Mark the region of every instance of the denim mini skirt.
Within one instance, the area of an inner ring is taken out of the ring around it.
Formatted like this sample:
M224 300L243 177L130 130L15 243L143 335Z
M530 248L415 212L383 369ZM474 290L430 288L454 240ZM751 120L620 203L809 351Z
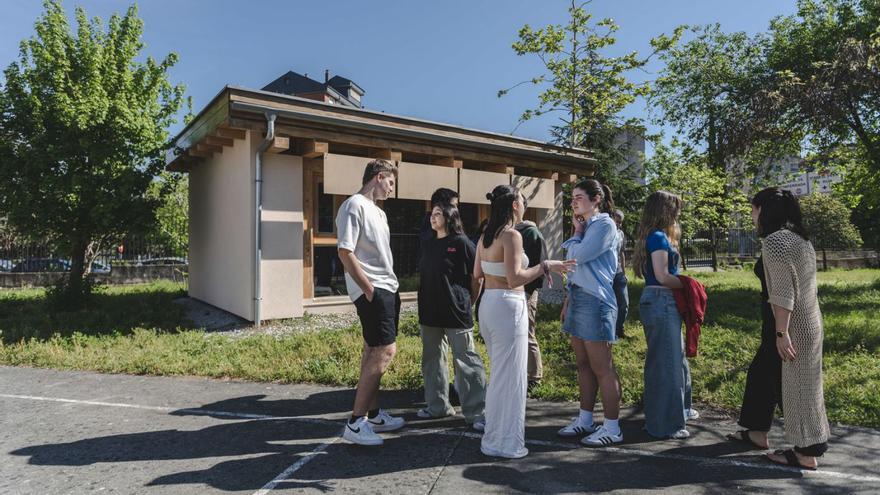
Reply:
M563 326L563 331L581 340L593 342L613 342L617 341L616 332L616 324L617 312L616 308L603 302L595 296L585 291L577 285L572 284L569 288L567 309Z

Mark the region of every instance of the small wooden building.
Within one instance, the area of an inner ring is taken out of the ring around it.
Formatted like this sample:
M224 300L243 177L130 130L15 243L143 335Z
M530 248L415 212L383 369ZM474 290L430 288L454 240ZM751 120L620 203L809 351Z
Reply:
M392 231L392 247L403 300L414 300L417 281L418 232L434 190L442 186L460 192L460 210L468 234L473 236L480 221L488 215L487 192L497 185L512 183L521 187L530 202L526 217L537 222L552 249L562 242L562 212L567 205L560 185L593 172L593 159L587 151L566 149L537 141L388 114L272 92L227 86L175 137L175 147L167 156L167 170L189 173L189 295L254 322L350 308L341 278L342 268L336 257L335 216L339 204L360 188L364 166L373 157L396 161L400 169L395 198L382 202Z

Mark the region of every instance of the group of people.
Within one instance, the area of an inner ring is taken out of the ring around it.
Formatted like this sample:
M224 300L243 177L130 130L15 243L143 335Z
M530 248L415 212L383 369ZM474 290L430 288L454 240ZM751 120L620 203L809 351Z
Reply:
M628 304L623 258L622 214L615 208L611 189L589 178L573 185L571 198L572 234L562 245L566 260L549 260L544 240L534 223L524 221L527 199L513 185L499 185L486 195L492 209L475 245L464 233L454 190L440 189L434 194L421 245L418 313L423 347L422 358L426 406L416 414L422 418L439 418L456 414L450 401L447 353L451 347L455 384L465 422L482 433L481 451L488 456L519 458L529 454L525 444L525 415L528 390L540 381L542 369L535 331L537 289L554 274L565 274L565 296L559 320L574 352L580 396L579 414L557 433L564 437L581 437L583 445L602 446L623 442L619 419L621 388L613 357L613 345L622 335ZM770 461L812 469L827 447L828 425L824 408L821 367L822 324L816 296L815 256L802 225L797 199L788 192L771 187L754 196L752 217L765 245L755 270L762 283L763 342L749 370L740 423L746 429L730 434L729 439L768 450L767 436L777 404L785 409L786 439L796 448L767 455ZM379 380L394 357L400 305L390 247L390 234L384 212L375 203L392 195L398 173L394 164L376 159L365 166L362 189L341 205L337 217L339 257L345 267L347 290L357 309L365 341L353 413L342 437L361 445L381 445L379 433L403 428L405 421L378 408ZM686 422L700 416L692 406L691 379L682 336L682 321L673 292L683 286L678 276L681 197L659 190L648 197L639 223L633 256L634 275L646 279L638 308L647 343L644 371L644 407L646 433L659 438L689 438ZM484 365L474 343L474 315L478 320L493 370L487 383ZM599 390L603 405L603 421L598 424L593 415Z

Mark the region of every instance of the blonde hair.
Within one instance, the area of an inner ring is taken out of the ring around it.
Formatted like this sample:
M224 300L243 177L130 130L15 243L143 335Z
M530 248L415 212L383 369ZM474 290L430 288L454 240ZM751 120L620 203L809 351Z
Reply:
M677 221L683 205L682 199L677 195L664 191L656 191L647 198L640 220L633 256L633 266L636 277L644 278L648 254L646 248L646 238L655 230L661 230L666 234L673 249L678 251L681 231Z

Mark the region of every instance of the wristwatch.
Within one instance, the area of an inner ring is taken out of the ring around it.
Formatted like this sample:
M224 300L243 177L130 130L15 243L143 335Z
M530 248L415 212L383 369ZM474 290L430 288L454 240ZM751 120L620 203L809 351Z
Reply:
M776 336L779 338L784 337L786 334L786 332L784 331L777 330L776 332Z

